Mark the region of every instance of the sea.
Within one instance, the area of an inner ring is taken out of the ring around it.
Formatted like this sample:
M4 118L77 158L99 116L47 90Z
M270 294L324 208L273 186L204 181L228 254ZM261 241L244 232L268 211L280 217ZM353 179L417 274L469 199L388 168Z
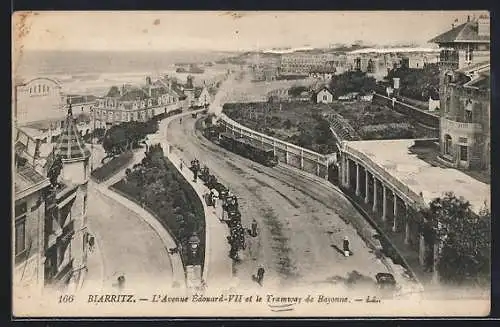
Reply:
M173 51L163 52L157 51L153 52L139 51L41 51L27 50L19 57L14 68L16 81L25 81L35 77L45 77L57 79L61 84L66 94L92 94L98 96L104 95L111 86L125 83L138 84L144 84L146 76L156 77L166 75L175 76L181 81L185 80L188 74L175 73L176 64L184 64L195 63L206 71L202 74L193 74L195 84L200 85L205 81L209 81L218 75L228 70L224 65L204 66L204 63L215 61L235 55L236 53L212 51Z

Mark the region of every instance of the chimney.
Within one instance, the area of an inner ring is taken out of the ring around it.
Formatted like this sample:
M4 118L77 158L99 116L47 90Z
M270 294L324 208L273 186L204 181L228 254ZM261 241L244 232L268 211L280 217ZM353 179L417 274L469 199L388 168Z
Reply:
M490 20L488 16L486 15L481 15L478 20L478 35L481 36L485 36L489 37L490 35Z
M149 77L148 75L146 78L146 85L148 85L148 86L152 84L151 79L150 75Z

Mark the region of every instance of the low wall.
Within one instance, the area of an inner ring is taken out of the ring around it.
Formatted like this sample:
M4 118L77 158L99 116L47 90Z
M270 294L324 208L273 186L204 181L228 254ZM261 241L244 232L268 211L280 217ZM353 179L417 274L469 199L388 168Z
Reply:
M396 111L406 115L409 115L413 117L419 122L429 129L435 129L439 130L440 124L440 120L439 116L425 111L421 109L405 103L396 100L393 107L393 100L390 98L377 93L375 93L373 98L373 102L381 104L388 106Z
M261 133L257 132L234 121L222 113L219 117L219 121L226 131L238 136L245 138L255 144L260 144L269 149L273 149L274 153L278 158L279 162L286 164L323 178L328 179L328 169L329 161L327 156L315 152Z

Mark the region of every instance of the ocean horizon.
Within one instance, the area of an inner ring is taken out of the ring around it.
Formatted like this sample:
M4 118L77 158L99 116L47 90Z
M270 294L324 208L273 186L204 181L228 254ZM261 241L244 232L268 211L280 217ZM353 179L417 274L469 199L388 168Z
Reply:
M169 51L67 51L29 50L24 52L16 64L14 77L17 81L30 79L36 77L47 77L56 79L62 83L64 93L71 93L103 95L110 86L122 83L140 83L145 81L145 76L172 75L182 80L186 78L187 74L175 73L175 64L191 63L200 64L216 61L235 54L230 52L214 51L187 51L183 50ZM206 70L204 74L193 74L195 81L201 83L201 80L210 79L221 72L210 67L201 67Z

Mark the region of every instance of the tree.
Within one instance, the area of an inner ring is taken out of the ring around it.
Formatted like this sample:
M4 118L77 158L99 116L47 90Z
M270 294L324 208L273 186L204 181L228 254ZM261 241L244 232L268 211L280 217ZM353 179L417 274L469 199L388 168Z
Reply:
M63 166L62 159L60 155L56 155L54 162L52 164L49 169L47 173L47 177L48 177L53 187L57 186L58 184L57 180L62 170Z
M486 208L478 215L472 211L469 202L457 197L450 191L441 198L437 198L432 201L427 209L422 210L422 214L426 219L431 229L432 237L441 244L439 253L437 269L442 282L454 284L478 284L482 285L490 280L490 270L491 228L490 221L492 216Z
M349 71L337 76L331 79L330 88L334 93L336 97L344 95L351 92L358 92L362 94L366 94L376 89L376 80L372 77L368 76L365 72L357 71Z

